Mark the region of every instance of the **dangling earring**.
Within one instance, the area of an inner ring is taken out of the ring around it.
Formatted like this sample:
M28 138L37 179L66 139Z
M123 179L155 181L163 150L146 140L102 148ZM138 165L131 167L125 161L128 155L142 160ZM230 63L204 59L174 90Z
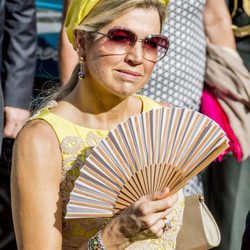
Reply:
M84 59L85 58L81 57L79 59L79 66L78 79L80 80L84 79L85 75L84 70Z

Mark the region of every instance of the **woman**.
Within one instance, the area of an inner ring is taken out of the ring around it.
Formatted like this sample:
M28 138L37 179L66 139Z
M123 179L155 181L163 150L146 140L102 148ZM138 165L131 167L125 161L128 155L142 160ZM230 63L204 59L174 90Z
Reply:
M22 249L125 249L174 249L176 236L180 227L183 209L183 200L176 194L168 197L168 189L141 198L117 217L110 220L106 219L82 219L64 220L65 208L75 181L79 175L79 171L90 148L96 145L100 139L106 136L110 129L114 128L118 123L127 119L131 116L161 106L151 99L134 95L148 80L156 62L166 54L168 46L167 38L159 35L165 14L165 1L149 0L99 0L94 1L82 0L72 0L68 12L66 23L68 37L79 55L79 64L73 73L70 81L65 88L58 92L51 103L34 115L22 130L17 138L14 149L12 172L12 202L14 223L18 246ZM169 220L172 225L171 230Z

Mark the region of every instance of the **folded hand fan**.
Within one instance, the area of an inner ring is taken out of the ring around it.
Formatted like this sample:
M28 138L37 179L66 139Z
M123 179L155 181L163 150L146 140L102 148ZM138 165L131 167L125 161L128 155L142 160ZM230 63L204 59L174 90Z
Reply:
M93 149L92 153L87 159L80 171L80 175L76 181L74 188L70 195L70 200L67 206L67 211L66 218L79 218L110 217L128 207L142 196L161 190L165 187L169 187L172 194L182 188L191 178L199 173L229 146L227 137L219 125L209 118L195 111L183 108L170 107L156 109L131 117L126 121L119 124L115 129L111 130L109 134L106 138L102 139L98 146Z

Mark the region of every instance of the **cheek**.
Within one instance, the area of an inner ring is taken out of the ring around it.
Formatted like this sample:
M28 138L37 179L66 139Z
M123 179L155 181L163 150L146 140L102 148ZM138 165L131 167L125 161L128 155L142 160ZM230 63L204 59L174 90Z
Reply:
M146 77L148 77L148 79L151 75L155 66L155 63L149 62L147 62L144 66L145 71L146 75L145 73Z
M121 62L122 58L121 56L107 55L106 56L103 52L102 54L98 52L98 53L93 54L91 57L86 58L86 67L89 72L94 76L97 75L106 75L106 76L111 73L113 68L114 68Z

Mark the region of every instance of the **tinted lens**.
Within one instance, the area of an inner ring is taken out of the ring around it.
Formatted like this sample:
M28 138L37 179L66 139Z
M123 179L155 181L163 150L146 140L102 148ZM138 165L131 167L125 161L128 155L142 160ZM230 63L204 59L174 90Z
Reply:
M168 37L158 35L152 36L154 35L150 35L143 40L143 45L144 57L148 60L156 62L157 61L163 58L166 54L169 47L169 42L167 38Z
M136 35L130 31L125 29L114 28L114 29L109 30L107 36L109 40L108 43L110 47L114 52L119 51L119 52L124 51L125 54L127 48L135 43L137 39Z
M144 58L150 61L155 62L163 58L166 54L169 46L169 42L167 37L160 35L150 35L143 39L138 39L137 35L133 32L127 29L117 27L119 28L114 28L108 31L108 35L100 32L95 32L106 36L107 36L107 40L105 43L108 49L114 53L121 54L127 53L130 48L134 46L137 41L142 43L143 52Z

